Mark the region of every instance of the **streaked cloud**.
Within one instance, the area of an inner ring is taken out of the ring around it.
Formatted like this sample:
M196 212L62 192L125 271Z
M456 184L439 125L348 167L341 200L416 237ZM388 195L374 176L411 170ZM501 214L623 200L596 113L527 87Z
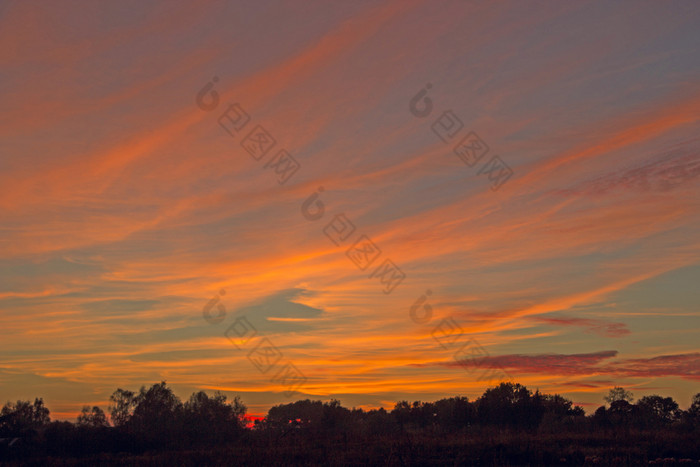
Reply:
M93 3L9 2L0 7L1 99L0 124L0 391L5 398L44 396L56 416L69 418L85 403L105 405L111 390L166 380L184 395L200 388L240 394L255 414L284 399L282 388L260 372L223 334L238 316L246 316L308 379L298 397L342 397L343 402L363 407L386 406L397 400L480 394L486 385L457 364L432 336L440 320L451 317L521 383L562 392L593 408L611 384L627 385L641 392L670 387L683 406L697 378L698 291L700 208L700 117L698 9L692 5L561 3L540 5L410 1L327 3L314 0L303 8L282 1L262 7L256 2ZM477 167L468 167L431 131L431 123L448 109L491 147L485 160L497 154L513 168L514 176L495 193ZM241 139L259 123L302 165L284 186L241 147ZM347 248L365 234L407 275L390 295L346 256ZM239 103L252 121L241 135L233 138L216 122L228 103ZM338 247L322 229L341 212L357 227L352 237ZM220 108L208 113L195 106L196 93L215 76ZM431 117L418 119L408 111L409 100L430 82ZM303 202L317 190L326 210L321 220L309 221L300 213ZM203 305L221 292L226 318L211 325L202 318ZM422 326L412 321L408 309L424 294L433 318Z

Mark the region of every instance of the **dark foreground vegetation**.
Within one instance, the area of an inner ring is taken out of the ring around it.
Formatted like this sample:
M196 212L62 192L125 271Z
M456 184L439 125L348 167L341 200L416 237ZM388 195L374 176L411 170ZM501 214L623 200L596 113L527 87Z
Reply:
M430 402L398 402L392 411L347 409L336 400L327 402L304 400L272 407L265 418L251 425L245 417L246 409L237 396L232 402L220 394L195 393L183 404L163 382L136 393L119 389L111 395L110 420L99 407L85 407L75 423L51 420L42 399L5 404L0 415L0 461L8 465L141 465L164 466L235 465L680 465L700 465L700 393L695 396L689 409L684 411L670 397L646 396L634 403L630 393L620 388L611 389L604 405L588 416L570 401L558 395L534 393L519 384L501 383L473 401L461 396Z

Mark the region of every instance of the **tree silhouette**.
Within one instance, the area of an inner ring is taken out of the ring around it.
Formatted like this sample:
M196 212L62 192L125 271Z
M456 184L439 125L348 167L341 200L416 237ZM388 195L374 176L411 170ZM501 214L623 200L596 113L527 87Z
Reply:
M105 427L109 425L104 412L98 406L93 406L91 410L89 406L84 406L82 409L80 414L77 418L77 426L98 427Z
M470 404L468 398L464 397L454 397L439 400L434 403L435 409L437 416L437 422L442 426L453 429L456 428L466 427L475 422L476 412L474 406Z
M692 399L691 405L688 410L688 413L693 417L700 419L700 393L697 393L699 394L694 395Z
M326 430L342 430L348 427L350 419L350 411L346 408L341 406L340 401L332 398L330 402L324 403L323 407L321 423L322 428Z
M639 415L643 422L648 426L667 425L679 419L681 414L678 404L670 397L663 398L657 395L643 396L636 404L639 411Z
M517 383L504 382L493 388L486 390L482 396L476 402L479 421L483 424L493 424L501 427L508 426L524 426L528 425L527 413L531 395L530 391L525 387Z
M244 427L244 418L247 409L238 396L230 403L227 402L227 397L218 392L212 397L201 391L191 395L189 399L184 405L184 414L185 430L190 441L197 444L214 444L237 438L241 433Z
M132 416L127 423L128 427L136 433L148 444L169 444L171 440L174 442L173 434L182 431L183 415L183 404L163 380L161 383L155 384L148 389L142 386L134 401L135 405Z
M112 422L115 426L121 426L127 423L131 417L136 404L136 395L131 391L125 390L118 388L109 398L112 403L109 408L109 410Z
M44 406L43 398L35 398L34 403L19 400L15 403L7 402L0 412L0 417L2 421L0 424L0 431L4 435L20 436L28 434L28 432L37 430L50 422L50 410Z
M286 428L290 426L306 427L311 426L318 425L323 417L323 403L320 401L312 401L307 399L288 404L283 404L274 406L268 411L267 420L270 426L280 428Z
M231 400L219 392L210 395L203 391L193 393L184 404L163 381L140 389L137 393L119 388L110 397L110 411L114 427L109 426L104 412L97 406L83 406L76 423L51 421L42 399L4 404L0 416L0 464L10 456L32 458L31 465L55 463L57 457L83 457L79 465L107 464L198 465L189 455L203 456L216 465L230 464L232 459L243 465L253 463L277 465L287 463L328 464L330 459L348 465L371 464L382 458L386 464L426 465L437 464L555 464L563 458L573 465L587 464L580 447L609 453L603 464L619 464L611 454L621 452L630 457L630 465L647 464L648 458L640 458L643 449L657 457L682 452L700 458L696 441L700 431L700 393L695 395L688 410L682 411L672 398L655 395L645 396L633 405L631 393L616 386L607 396L610 406L602 406L591 417L563 396L533 392L518 383L503 383L488 389L474 401L459 396L430 402L397 402L390 414L384 408L369 410L344 408L339 400L322 401L309 399L273 406L262 421L256 421L254 430L246 430L245 423L246 408L238 396ZM18 436L26 443L23 448L7 447ZM141 460L124 460L131 452Z
M412 421L411 409L411 405L406 401L401 401L396 403L391 413L392 416L398 424L402 428Z
M610 389L608 395L603 398L608 403L612 405L615 401L626 401L631 403L633 400L633 394L629 391L628 391L621 387L615 387Z

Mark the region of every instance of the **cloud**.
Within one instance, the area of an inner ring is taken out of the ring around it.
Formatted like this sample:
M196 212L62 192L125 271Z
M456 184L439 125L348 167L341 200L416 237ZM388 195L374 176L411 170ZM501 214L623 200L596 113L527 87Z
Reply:
M304 298L314 296L313 292L305 289L297 288L292 288L275 293L261 300L256 304L239 308L235 312L235 316L245 316L250 319L264 322L262 330L266 332L284 333L289 332L298 332L318 327L318 323L311 322L323 316L324 310L300 303L298 302Z
M594 333L606 337L621 337L631 334L625 323L614 323L603 320L591 319L586 318L542 317L536 316L531 319L542 323L557 326L578 326L587 328L587 332Z
M664 355L653 357L628 359L611 363L606 370L612 374L646 378L657 377L679 377L696 381L700 381L700 353L689 353L687 354Z
M396 0L383 3L315 3L312 8L242 2L236 6L153 3L137 9L70 4L37 9L20 2L5 7L0 18L0 61L3 65L0 156L0 350L10 371L110 387L165 379L174 384L228 388L256 398L256 404L279 403L279 391L223 335L236 316L244 315L310 378L309 393L363 395L362 403L389 400L401 391L438 396L483 389L484 384L454 370L429 333L441 317L454 316L490 348L513 345L521 353L487 358L529 382L576 380L565 389L591 390L590 383L647 374L695 379L697 359L692 353L642 358L648 352L674 354L694 348L691 325L669 319L646 333L649 316L626 315L623 323L579 315L586 304L613 311L644 310L641 288L662 283L657 276L699 262L698 223L698 96L693 44L673 41L698 33L687 6L669 10L653 5L630 12L628 7L563 4L534 13L530 7ZM261 124L286 148L303 166L288 184L279 186L263 161L253 161L239 145L245 134L230 136L216 123L227 102L240 102L254 125ZM516 173L495 193L477 167L467 167L429 129L437 116L450 108L491 147ZM346 258L347 247L365 233L408 275L391 296ZM639 340L625 339L625 352L640 359L621 358L614 352L531 355L567 344L594 350L609 339L631 335ZM342 212L358 227L346 245L337 246L324 237L323 227ZM407 309L430 287L435 322L421 327L410 320ZM194 106L194 94L215 75L220 108L207 114ZM213 326L202 320L202 307L222 288L228 320ZM432 117L418 120L408 112L408 100L429 81ZM310 223L299 214L302 201L323 185L324 219ZM693 289L684 285L673 290L677 315L693 319ZM41 390L41 378L9 379L13 392ZM583 33L592 26L602 33L592 42Z
M513 354L494 356L478 356L472 359L446 361L435 363L440 366L450 367L493 368L504 368L514 375L531 375L535 374L572 377L573 376L584 377L608 375L616 379L625 378L642 378L675 377L696 381L700 379L700 353L665 355L643 358L631 358L610 360L618 356L618 352L613 350L581 354L539 354L535 355ZM424 364L420 366L428 366L432 364Z
M700 150L696 147L689 147L690 143L681 148L674 149L655 158L655 160L644 165L615 172L580 184L576 188L561 190L561 194L572 195L604 196L616 192L626 191L639 192L665 192L676 189L693 182L700 174ZM697 140L693 142L697 147Z

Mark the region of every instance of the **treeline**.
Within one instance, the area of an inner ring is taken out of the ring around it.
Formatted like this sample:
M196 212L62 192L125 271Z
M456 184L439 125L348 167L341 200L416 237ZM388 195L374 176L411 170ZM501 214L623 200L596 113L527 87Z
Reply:
M138 393L118 388L110 397L111 404L109 408L111 423L102 409L96 406L83 408L75 423L64 421L52 421L42 399L35 399L33 404L28 401L7 402L0 413L0 438L5 438L4 450L0 444L0 454L6 455L30 452L35 454L71 456L104 452L141 452L157 449L181 449L225 443L238 439L245 428L246 408L237 396L232 402L219 392L211 396L203 392L193 393L184 404L165 383L161 382L148 388L142 387ZM20 438L12 446L8 445L13 438Z
M343 408L338 400L327 402L304 400L272 407L263 421L256 421L255 428L275 430L304 429L312 431L357 431L377 434L405 430L415 431L430 430L439 432L481 427L534 432L572 432L581 433L591 430L611 429L616 430L661 430L700 431L700 393L695 395L688 410L682 410L672 398L655 395L645 396L634 404L631 393L619 387L612 389L605 398L610 407L601 406L591 416L586 416L583 409L562 396L532 392L520 384L502 383L496 387L486 390L482 396L471 402L465 397L453 397L431 402L398 402L390 412L382 408L368 411Z
M615 387L605 399L609 403L587 416L583 409L562 396L533 392L520 384L502 383L472 401L465 397L451 397L432 402L398 402L392 410L345 408L338 400L322 401L302 400L272 407L264 418L251 425L246 418L246 408L238 396L230 401L222 394L193 393L184 403L162 382L136 392L118 389L110 396L109 416L99 407L84 407L76 422L52 421L42 399L5 404L0 413L0 455L4 458L77 458L105 453L128 455L150 452L238 450L236 455L271 455L271 449L289 449L298 454L299 449L327 442L330 449L342 442L345 450L375 445L377 452L401 460L401 449L413 449L413 436L429 444L453 439L455 452L468 443L494 443L497 437L502 445L504 433L514 435L509 442L565 436L581 445L598 438L602 442L618 439L635 440L664 437L670 445L683 444L685 439L698 439L700 434L700 393L695 395L688 410L681 410L673 398L654 395L643 397L634 403L631 393ZM687 455L700 454L696 443L691 446L679 446ZM384 440L386 444L379 446L376 440Z

